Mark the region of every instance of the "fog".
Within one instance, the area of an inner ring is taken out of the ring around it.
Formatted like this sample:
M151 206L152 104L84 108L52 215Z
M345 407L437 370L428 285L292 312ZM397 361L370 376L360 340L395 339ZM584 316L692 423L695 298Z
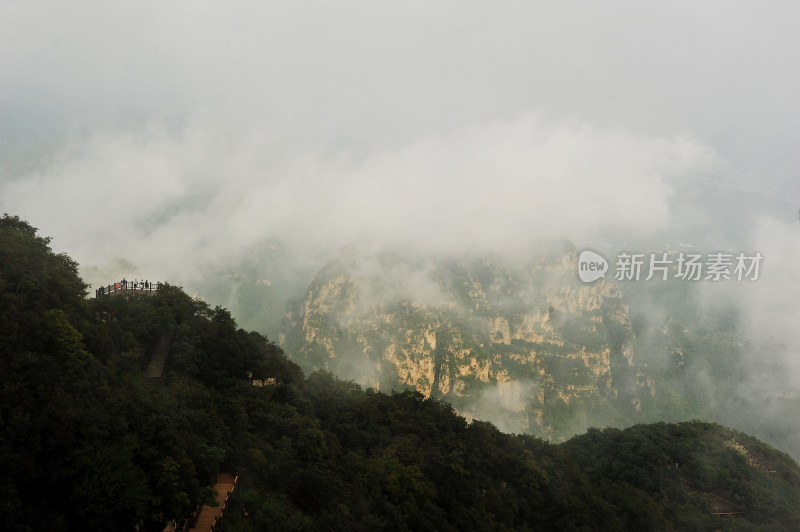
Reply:
M22 216L81 264L81 273L94 287L126 276L173 282L212 302L236 308L238 293L230 285L245 263L256 280L273 285L282 279L300 289L335 252L357 241L388 250L433 255L443 252L516 253L542 238L561 238L602 251L682 245L732 251L761 251L765 258L761 279L751 284L702 285L707 303L731 305L744 313L739 325L754 372L742 389L755 395L775 392L779 374L781 394L798 393L798 227L800 143L800 73L793 67L800 45L794 26L800 7L789 2L670 2L657 5L507 2L497 6L479 2L327 3L297 2L75 2L0 2L0 211ZM237 316L241 323L271 329L279 317ZM283 299L277 298L266 310L279 316Z
M492 8L476 3L405 4L381 7L355 2L320 5L305 2L255 4L193 2L131 6L104 2L80 2L77 7L44 2L3 3L0 20L0 107L3 157L41 160L33 167L7 162L2 167L2 208L32 220L87 267L99 267L97 283L112 257L120 257L155 275L185 278L189 272L175 261L201 263L219 260L265 238L340 245L365 235L394 245L508 248L542 236L566 237L576 242L657 237L669 240L729 233L762 214L792 221L800 195L793 171L796 165L797 74L787 67L799 41L789 24L794 6L778 3L756 9L744 3L678 3L644 9L613 2L600 8L569 3L557 8L518 2Z

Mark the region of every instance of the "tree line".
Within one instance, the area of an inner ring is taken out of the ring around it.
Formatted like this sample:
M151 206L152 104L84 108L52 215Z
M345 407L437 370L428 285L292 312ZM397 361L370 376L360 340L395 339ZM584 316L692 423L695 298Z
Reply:
M263 335L238 328L229 311L189 297L181 288L164 284L155 296L90 300L76 263L65 254L55 254L34 227L17 217L5 215L0 222L0 527L9 531L75 530L161 530L166 522L187 516L197 504L212 501L211 480L222 468L246 472L251 484L237 491L222 528L228 531L283 530L796 530L800 524L800 470L788 456L732 429L698 421L675 424L638 425L627 429L593 429L558 446L528 435L508 435L484 420L467 423L450 405L409 390L375 392L321 371L306 375ZM172 338L164 385L149 387L143 374L152 348L165 332ZM726 519L712 516L709 494L723 495L742 511ZM733 441L741 443L774 473L755 470ZM113 319L99 320L96 305L113 307ZM253 387L253 380L275 379L275 386Z

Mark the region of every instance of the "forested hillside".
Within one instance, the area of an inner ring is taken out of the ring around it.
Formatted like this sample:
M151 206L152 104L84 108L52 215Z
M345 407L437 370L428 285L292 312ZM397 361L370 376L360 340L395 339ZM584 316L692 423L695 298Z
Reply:
M72 259L52 252L47 239L18 217L4 216L0 223L0 531L161 529L172 519L180 521L213 496L211 481L220 470L239 472L244 479L222 524L222 530L791 530L800 528L800 469L788 456L732 429L703 422L639 425L626 429L594 429L557 446L530 436L503 434L488 422L467 422L446 403L411 391L379 393L319 372L306 376L261 334L240 330L228 311L189 297L179 287L164 285L154 295L132 294L91 299ZM163 379L148 379L146 370L155 346L164 343L169 347Z

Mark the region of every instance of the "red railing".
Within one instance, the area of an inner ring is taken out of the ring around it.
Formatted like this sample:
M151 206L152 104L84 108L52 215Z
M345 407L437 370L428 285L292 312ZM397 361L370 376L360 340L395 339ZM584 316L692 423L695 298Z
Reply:
M119 294L120 293L145 293L156 292L162 284L161 282L152 282L148 280L139 281L139 280L130 281L124 280L107 285L101 285L96 291L96 297L100 297Z

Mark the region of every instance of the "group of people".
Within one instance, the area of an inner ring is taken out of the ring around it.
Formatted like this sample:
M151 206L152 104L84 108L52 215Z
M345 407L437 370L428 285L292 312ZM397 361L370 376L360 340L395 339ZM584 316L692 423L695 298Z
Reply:
M146 280L140 281L137 279L129 283L124 277L121 282L117 283L117 287L125 289L129 288L136 289L146 290L150 290L151 288L150 282ZM155 286L152 287L155 288Z
M132 281L128 281L125 277L121 281L105 286L100 286L96 291L96 296L101 296L113 293L120 290L128 290L155 291L160 287L160 283L152 283L147 280L141 280L135 279Z

